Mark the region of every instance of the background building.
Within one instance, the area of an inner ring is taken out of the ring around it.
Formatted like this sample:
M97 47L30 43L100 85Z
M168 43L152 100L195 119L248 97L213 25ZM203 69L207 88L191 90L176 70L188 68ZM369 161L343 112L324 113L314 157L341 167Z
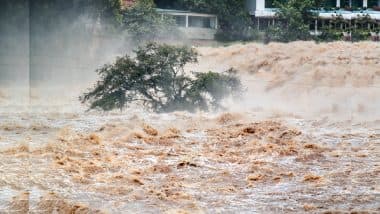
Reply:
M156 9L163 16L169 16L174 18L179 29L188 39L197 40L213 40L218 27L218 19L216 15L210 14L196 13L188 11L175 10L163 9Z
M329 24L329 20L340 17L346 20L354 20L360 17L367 16L376 22L369 26L365 27L375 28L379 26L380 20L380 0L321 0L320 3L320 9L316 11L318 14L318 18L314 22L310 24L310 30L317 32L320 28L325 26ZM275 23L276 21L275 17L276 11L274 4L275 0L247 0L246 2L247 8L254 21L255 25L258 29L262 30ZM337 27L344 29L349 26L342 25ZM355 23L350 21L346 24L350 25L351 24L355 25ZM286 2L286 0L277 0L280 2Z

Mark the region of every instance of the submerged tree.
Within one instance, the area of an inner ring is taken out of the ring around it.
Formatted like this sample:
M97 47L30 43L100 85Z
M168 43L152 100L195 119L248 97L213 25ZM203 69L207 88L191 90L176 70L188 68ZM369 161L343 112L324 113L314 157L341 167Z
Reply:
M187 63L196 63L198 55L194 50L184 46L180 47L154 43L149 43L145 46L139 48L135 51L136 57L133 58L127 55L117 59L114 64L106 65L96 71L101 76L95 87L83 95L80 99L83 103L90 102L90 109L101 109L105 111L116 109L122 109L133 103L140 103L145 107L157 112L166 112L178 110L185 110L192 111L198 109L205 110L209 110L221 107L220 102L224 97L241 92L241 85L240 81L236 76L236 72L232 69L222 73L215 73L210 71L206 73L194 72L185 72L184 67Z

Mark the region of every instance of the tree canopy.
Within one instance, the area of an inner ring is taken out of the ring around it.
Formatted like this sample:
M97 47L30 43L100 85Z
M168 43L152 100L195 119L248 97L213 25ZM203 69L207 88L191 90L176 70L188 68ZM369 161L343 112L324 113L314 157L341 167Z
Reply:
M315 15L311 10L315 7L316 4L314 0L290 0L285 2L275 1L275 6L279 9L276 13L277 18L279 19L274 26L270 27L267 32L267 36L269 40L284 42L288 42L298 40L308 40L312 38L309 31L309 25Z
M233 69L222 73L208 72L204 73L198 72L185 72L184 68L187 63L197 63L197 54L194 50L184 46L177 47L164 44L148 43L146 46L140 47L135 51L136 57L133 58L127 55L119 58L112 64L105 65L96 71L100 75L100 79L94 87L79 99L84 103L90 103L90 109L101 109L105 111L116 109L122 109L133 103L139 103L148 109L158 112L166 112L178 110L185 110L192 111L197 109L204 110L209 110L221 107L220 103L222 99L229 95L241 93L241 84Z
M127 30L137 44L147 41L153 41L160 38L165 38L172 37L179 34L174 28L175 24L174 20L169 18L166 16L162 16L156 11L154 2L151 0L138 0L133 6L126 9L123 13L123 28Z

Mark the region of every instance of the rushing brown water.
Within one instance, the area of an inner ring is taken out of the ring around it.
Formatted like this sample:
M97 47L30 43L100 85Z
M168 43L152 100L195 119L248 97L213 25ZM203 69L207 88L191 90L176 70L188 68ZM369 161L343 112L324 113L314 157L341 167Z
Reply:
M244 107L261 108L294 114L304 117L310 116L315 118L323 114L331 113L332 119L352 119L356 120L380 118L380 114L378 110L380 106L378 99L380 95L380 44L371 42L353 43L341 42L316 44L312 42L295 42L288 44L281 44L275 43L267 45L250 44L229 46L224 48L203 48L199 50L202 56L200 67L205 70L224 70L230 67L238 69L242 74L248 88L247 95L244 101Z
M0 98L0 212L31 213L242 213L362 212L380 213L380 112L380 45L373 43L339 43L317 44L306 42L263 45L257 44L236 45L220 48L198 48L201 55L200 64L190 68L221 71L232 66L239 70L248 91L240 101L226 101L226 112L193 114L182 112L166 114L155 114L132 108L123 112L100 113L96 112L84 112L85 108L77 103L77 93L54 98L53 92L32 97L32 105L22 105L11 99L11 89L2 90ZM45 103L46 97L50 98L49 103Z

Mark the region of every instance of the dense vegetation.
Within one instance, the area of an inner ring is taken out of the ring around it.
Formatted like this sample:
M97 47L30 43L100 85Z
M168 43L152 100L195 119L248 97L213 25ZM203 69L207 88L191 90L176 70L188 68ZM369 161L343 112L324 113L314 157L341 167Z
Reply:
M194 72L190 73L184 72L184 66L188 63L197 63L197 54L194 50L187 47L179 47L154 43L148 43L147 45L139 48L135 51L136 57L133 58L127 55L117 59L115 63L106 65L96 71L101 76L95 87L79 99L84 103L89 102L91 109L101 109L106 111L116 109L122 109L133 103L139 103L147 108L157 112L166 112L178 110L185 110L192 111L198 109L205 110L209 110L221 107L220 103L222 99L229 95L238 94L241 90L241 84L239 79L235 76L235 72L231 69L223 73L215 73L210 71L206 73Z
M151 0L140 0L132 6L126 9L122 12L123 16L123 29L127 30L132 40L138 44L148 41L152 41L160 39L164 40L179 34L176 30L174 21L166 16L162 16L156 11L154 2Z
M180 0L176 1L162 0L137 0L137 3L131 7L123 8L119 0L69 0L65 1L55 0L36 0L30 2L30 14L31 34L39 38L38 32L44 33L53 29L63 29L62 25L66 25L75 21L84 14L97 20L104 24L101 26L124 31L128 31L131 37L137 44L178 34L175 30L174 21L166 17L162 18L155 9L157 7L185 10L197 12L212 13L218 15L219 21L219 29L216 35L216 40L227 41L243 40L243 41L260 39L259 35L245 7L245 1L241 0ZM297 40L307 40L314 39L309 33L310 23L312 23L316 14L313 14L312 9L323 8L331 9L334 1L300 0L273 0L268 2L268 7L271 5L278 8L276 24L268 29L266 33L266 39L269 41L278 41L285 42ZM335 36L341 29L334 30L326 27L322 29L323 35L316 39L323 42L326 37L328 41L334 38L341 39ZM351 31L354 37L365 39L369 37L363 36L369 34L369 30L364 28L357 29L351 28L344 31ZM8 3L17 7L17 2L25 2L20 0L17 0L12 3ZM357 18L358 22L365 21L365 18ZM4 2L13 2L9 0L4 0ZM83 27L78 27L78 29L83 29ZM375 31L379 29L371 29ZM73 34L70 30L69 34Z
M276 14L277 18L276 24L268 28L266 32L266 42L272 41L287 42L301 40L315 40L320 42L341 40L354 41L368 40L370 38L371 32L378 33L379 31L379 25L375 23L377 22L368 16L359 16L351 20L345 20L341 15L328 20L329 23L322 28L318 29L321 33L320 35L314 35L310 34L310 24L314 22L318 14L315 12L315 9L328 8L328 5L334 4L328 1L306 0L298 0L278 1L274 0L274 6L279 9Z
M309 25L315 15L310 10L315 4L314 0L290 0L282 4L280 1L275 1L274 5L278 8L278 12L276 14L277 18L281 21L277 21L275 25L270 27L266 33L266 38L270 41L274 40L275 41L286 42L298 40L310 40L312 37L309 31Z
M223 0L219 1L209 0L205 0L201 1L197 0L182 0L184 5L191 10L205 12L213 13L219 16L219 31L215 38L223 41L240 40L249 40L254 39L255 33L251 27L253 23L245 7L244 1L240 0Z

